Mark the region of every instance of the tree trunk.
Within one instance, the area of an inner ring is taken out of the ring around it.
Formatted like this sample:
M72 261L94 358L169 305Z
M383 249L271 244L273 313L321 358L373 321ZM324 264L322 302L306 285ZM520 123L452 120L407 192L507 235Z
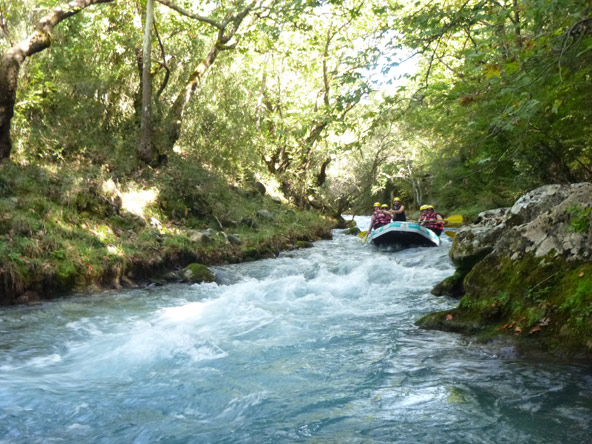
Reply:
M0 160L10 157L12 148L10 132L11 121L14 115L14 109L20 68L26 58L49 47L51 43L51 33L54 27L62 21L74 15L89 6L101 3L108 3L115 0L73 0L62 7L58 6L41 18L35 27L35 31L24 40L9 48L2 56L0 60Z
M190 100L198 89L204 76L217 57L220 51L233 49L236 43L230 45L230 42L236 34L243 21L255 7L256 2L254 1L239 12L234 15L227 15L223 22L218 22L213 19L193 14L173 4L168 0L156 0L159 2L188 17L213 26L218 30L217 38L207 55L198 66L191 75L185 87L177 97L167 115L166 122L163 122L167 128L167 133L165 138L164 154L170 152L181 135L182 123L186 107Z
M141 160L148 164L152 163L154 155L153 142L152 113L152 88L151 65L151 34L153 23L154 0L146 0L146 15L143 45L143 55L142 59L143 63L142 72L142 106L140 136L140 143L138 149L138 153Z
M216 58L220 50L218 41L213 46L205 59L200 64L190 77L183 91L177 97L167 116L168 132L166 139L166 145L164 148L165 152L169 152L180 137L181 133L182 123L186 107L192 97L197 90L203 77Z

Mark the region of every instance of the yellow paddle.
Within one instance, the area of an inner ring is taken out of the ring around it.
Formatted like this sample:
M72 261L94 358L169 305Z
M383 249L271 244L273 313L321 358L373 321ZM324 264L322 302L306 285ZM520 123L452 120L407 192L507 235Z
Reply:
M452 215L450 216L444 219L444 220L451 224L459 224L463 223L463 219L462 215Z

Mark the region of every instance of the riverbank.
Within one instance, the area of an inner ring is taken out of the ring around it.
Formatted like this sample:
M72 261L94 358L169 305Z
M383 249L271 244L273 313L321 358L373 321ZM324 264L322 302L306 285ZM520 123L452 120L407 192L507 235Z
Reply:
M32 303L76 292L90 292L104 289L159 284L178 278L173 272L191 263L218 265L274 256L282 250L307 246L308 242L329 237L336 222L315 212L298 210L277 198L272 198L262 183L251 180L229 185L205 170L181 163L154 170L147 168L132 175L117 174L104 167L99 168L88 165L67 166L55 164L42 165L22 165L9 162L0 166L0 305Z

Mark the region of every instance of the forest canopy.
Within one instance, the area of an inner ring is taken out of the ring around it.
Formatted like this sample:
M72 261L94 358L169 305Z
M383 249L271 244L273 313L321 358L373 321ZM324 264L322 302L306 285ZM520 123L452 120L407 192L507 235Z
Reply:
M210 171L232 184L258 177L295 204L340 213L348 209L365 212L373 199L387 200L398 194L411 208L429 199L447 210L462 208L476 210L506 205L524 191L545 183L567 183L592 180L592 16L590 2L574 0L459 0L441 1L348 0L344 1L280 0L184 1L179 0L26 0L0 2L0 160L26 164L61 165L94 164L116 178L130 177L147 168L155 172L171 161Z

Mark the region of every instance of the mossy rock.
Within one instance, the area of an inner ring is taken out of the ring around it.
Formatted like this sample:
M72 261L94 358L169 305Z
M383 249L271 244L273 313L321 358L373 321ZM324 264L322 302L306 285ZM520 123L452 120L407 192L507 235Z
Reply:
M466 273L460 269L457 269L453 275L445 279L434 287L431 292L433 295L440 296L447 296L460 298L464 293L464 288L463 283Z
M474 334L482 330L482 325L480 325L479 321L466 314L460 315L457 310L449 310L432 313L424 316L414 323L421 328L468 334Z
M297 241L295 245L299 248L311 248L313 247L313 243L308 241Z
M355 236L362 232L361 231L359 228L354 226L350 228L345 231L345 234L349 235L353 235Z
M354 220L349 220L345 222L345 226L346 228L350 228L357 227L357 222Z
M192 263L183 269L180 274L183 279L188 282L193 283L211 282L215 282L215 276L213 272L206 266L202 264L196 263Z
M559 256L550 255L543 257L526 254L518 260L513 260L506 255L490 255L474 267L464 279L465 294L456 309L427 315L416 324L424 328L474 334L478 331L480 337L486 336L512 338L529 350L542 350L564 355L592 357L592 263L570 262Z

